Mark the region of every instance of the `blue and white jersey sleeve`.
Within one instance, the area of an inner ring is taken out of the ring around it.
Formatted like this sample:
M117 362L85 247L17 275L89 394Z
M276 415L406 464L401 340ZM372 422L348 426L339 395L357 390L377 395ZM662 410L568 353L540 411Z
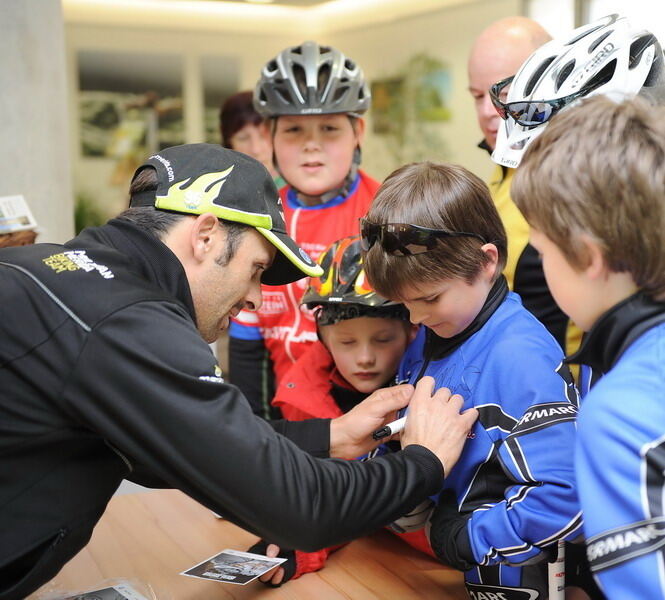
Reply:
M663 394L665 387L665 327L661 326L644 335L631 346L614 368L593 387L584 403L579 422L580 432L576 455L577 475L584 514L587 551L593 573L606 596L611 599L646 599L665 598L665 405Z
M574 482L574 451L578 398L567 368L552 362L550 355L530 356L528 362L522 363L504 359L496 362L495 379L499 382L497 406L482 406L483 402L493 400L490 394L483 400L476 395L478 409L493 444L489 451L490 458L481 466L460 499L460 504L473 511L466 527L471 547L478 565L508 564L517 565L540 560L543 550L559 540L573 540L581 535L582 519ZM491 486L493 468L500 467L508 481L502 498L477 505L482 499L482 476ZM490 415L498 409L499 419Z
M262 340L263 336L260 327L257 313L252 311L242 310L236 318L232 319L229 328L229 336L237 339L255 341Z

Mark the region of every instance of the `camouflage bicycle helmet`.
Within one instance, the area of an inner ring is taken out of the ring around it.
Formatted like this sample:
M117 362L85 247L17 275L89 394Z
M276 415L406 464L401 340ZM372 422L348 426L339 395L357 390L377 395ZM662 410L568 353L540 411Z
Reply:
M310 284L303 297L301 303L312 309L318 307L317 320L318 325L328 325L340 321L364 316L408 320L408 311L403 305L386 299L376 293L367 280L362 263L360 239L357 235L337 240L320 256L319 263L323 270L323 275L310 279Z
M254 104L257 111L265 118L269 118L286 115L303 115L347 113L357 117L369 108L371 96L362 71L358 65L339 51L329 46L321 46L312 41L306 41L299 45L285 49L265 65L254 92Z

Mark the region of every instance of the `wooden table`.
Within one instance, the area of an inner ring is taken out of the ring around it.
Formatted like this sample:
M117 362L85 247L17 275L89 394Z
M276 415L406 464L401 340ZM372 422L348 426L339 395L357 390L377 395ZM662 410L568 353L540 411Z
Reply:
M57 590L72 591L95 587L109 578L134 578L151 585L160 600L264 599L315 600L418 600L422 599L467 600L460 573L446 567L412 548L386 531L355 541L333 554L322 571L306 575L279 588L269 588L256 581L240 586L196 579L178 574L226 548L245 550L256 541L256 537L226 521L218 519L208 510L178 491L161 490L114 497L96 528L91 541L41 592Z

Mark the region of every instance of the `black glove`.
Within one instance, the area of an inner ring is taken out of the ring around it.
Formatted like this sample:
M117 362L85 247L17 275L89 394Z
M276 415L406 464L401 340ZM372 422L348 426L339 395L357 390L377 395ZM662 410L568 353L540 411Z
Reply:
M441 494L437 505L434 509L431 519L430 543L437 557L443 562L461 571L466 571L477 566L471 547L466 525L472 513L460 514L458 510L457 501L453 490L444 490Z
M286 558L287 560L278 566L284 569L284 576L281 583L277 584L270 582L263 582L270 587L279 587L284 583L291 579L295 574L296 568L295 550L281 549L278 558ZM260 540L247 550L251 553L266 555L268 543L264 540Z

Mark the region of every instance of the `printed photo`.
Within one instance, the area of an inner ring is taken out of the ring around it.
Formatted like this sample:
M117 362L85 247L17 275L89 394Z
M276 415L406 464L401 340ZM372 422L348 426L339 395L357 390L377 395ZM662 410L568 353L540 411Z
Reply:
M87 592L64 598L61 600L147 600L143 595L138 592L132 587L128 585L118 585L115 586Z
M269 558L262 555L227 549L180 574L182 575L215 581L244 585L250 582L286 560L279 558Z

